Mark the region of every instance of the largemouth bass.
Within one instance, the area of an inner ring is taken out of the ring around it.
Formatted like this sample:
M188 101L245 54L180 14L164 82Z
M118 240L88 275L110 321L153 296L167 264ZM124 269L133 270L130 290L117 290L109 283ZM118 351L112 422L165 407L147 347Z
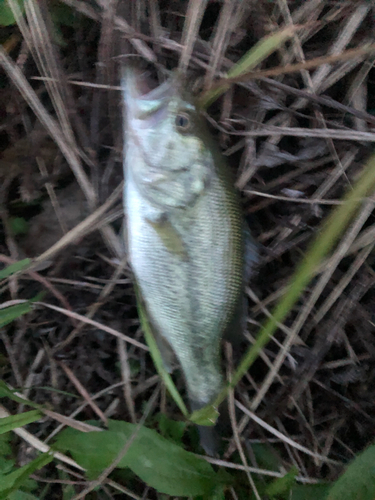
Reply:
M192 410L198 409L212 402L223 387L221 367L220 345L222 336L241 322L244 281L246 277L246 230L239 203L228 168L218 150L212 142L203 120L190 97L176 76L153 90L142 91L143 79L132 70L126 68L122 81L125 115L124 173L125 177L124 202L126 216L128 256L143 300L147 315L166 367L170 372L173 353L182 367ZM201 444L211 454L213 445L209 428L201 429ZM255 245L250 240L250 265L256 256Z

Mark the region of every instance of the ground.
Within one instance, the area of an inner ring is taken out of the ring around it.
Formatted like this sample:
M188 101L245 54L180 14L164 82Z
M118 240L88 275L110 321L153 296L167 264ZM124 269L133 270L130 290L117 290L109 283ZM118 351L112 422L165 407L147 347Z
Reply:
M313 241L322 234L331 214L344 206L343 196L355 188L372 150L375 137L374 47L375 9L371 1L284 0L234 1L69 1L33 2L25 1L27 23L10 24L1 28L0 171L0 261L5 266L28 257L36 259L33 269L1 281L1 295L5 307L36 298L30 312L0 329L0 374L3 381L33 402L55 413L25 427L40 442L50 441L60 424L93 420L104 423L109 419L139 422L150 399L146 425L159 429L156 416L162 412L179 422L183 415L164 389L149 355L138 317L131 270L123 255L121 182L123 133L119 79L120 63L136 60L156 78L178 67L200 101L229 72L232 85L203 111L232 172L247 221L260 249L260 259L247 287L248 313L246 340L240 353L223 345L223 362L227 374L234 371L246 349L260 336L261 329L286 290ZM369 180L367 192L311 277L300 296L229 398L235 437L228 440L218 466L233 473L234 485L225 489L227 498L262 498L263 474L244 475L244 466L285 472L295 465L301 484L336 480L350 460L372 442L375 419L374 369L375 349L374 187ZM89 484L70 466L62 472L55 461L31 476L37 480L33 493L38 498L74 498ZM285 35L252 66L245 60L243 70L230 73L259 41L284 29ZM123 497L156 498L156 493L137 478L114 473L112 481L131 489ZM17 467L36 457L36 446L13 434L11 448ZM191 426L182 439L186 450L199 452L195 430ZM25 410L20 404L3 397L3 411L14 414ZM113 484L106 483L91 498L110 498L116 490ZM177 369L173 380L185 398L184 381Z

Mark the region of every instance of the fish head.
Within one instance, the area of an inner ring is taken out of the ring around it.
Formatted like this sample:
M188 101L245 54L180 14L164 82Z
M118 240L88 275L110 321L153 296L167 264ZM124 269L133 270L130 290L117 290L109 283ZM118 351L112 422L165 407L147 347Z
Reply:
M129 156L124 162L141 192L151 201L157 204L172 208L184 208L195 203L208 185L212 172L212 158L210 150L207 146L201 132L201 119L191 97L186 94L177 75L152 90L148 89L144 77L128 67L124 72L122 83L126 118L125 141L125 154Z

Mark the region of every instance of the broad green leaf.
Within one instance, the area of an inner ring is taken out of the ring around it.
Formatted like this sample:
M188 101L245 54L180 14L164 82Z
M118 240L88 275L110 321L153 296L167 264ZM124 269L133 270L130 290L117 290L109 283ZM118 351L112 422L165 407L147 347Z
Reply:
M30 493L19 490L16 491L12 493L8 496L8 500L39 500L39 498Z
M11 454L12 452L12 448L10 443L11 439L11 434L6 434L8 435L2 434L4 435L0 435L0 459L1 461L1 457L5 457ZM1 467L0 465L0 472L2 472Z
M142 426L123 459L119 463L118 468L128 467L146 483L161 493L176 496L193 496L204 494L214 488L218 482L218 476L206 461L185 450L164 438L155 431ZM135 424L119 421L108 421L109 431L81 433L73 429L66 429L59 436L55 447L62 451L69 451L77 462L87 470L90 478L95 477L113 461L137 428Z
M10 323L14 320L23 315L31 311L31 307L28 301L24 303L0 309L0 328Z
M28 258L22 260L8 266L4 269L0 271L0 280L1 280L25 268L30 264L31 260Z
M157 420L160 431L163 436L168 439L179 445L181 444L183 435L187 426L187 422L181 421L176 421L169 418L163 413L159 413L157 416Z
M225 500L225 491L228 487L223 484L218 484L213 491L209 492L209 493L202 496L197 496L193 499L195 500Z
M224 485L220 485L216 487L212 494L208 497L206 497L206 500L225 500L225 489L226 489Z
M42 415L39 411L33 410L25 413L13 415L8 417L0 418L0 434L3 434L12 430L23 426L40 419Z
M300 484L296 485L292 488L290 497L288 497L288 500L326 500L329 490L332 485L325 483L323 484L312 484L314 485L308 484L302 485Z
M215 487L218 477L209 463L165 439L153 430L143 427L141 432L135 440L134 446L131 446L130 451L121 463L127 466L145 482L161 492L175 496L193 496L205 493ZM110 421L108 425L110 430L120 432L129 432L129 423L118 421Z
M278 456L276 450L272 449L270 445L266 443L251 443L251 449L255 457L257 463L259 467L264 468L270 470L279 470L282 464L281 460Z
M30 478L26 478L23 483L21 489L23 493L25 492L30 493L38 488L38 483L33 479L29 477Z
M294 467L286 474L282 477L274 480L271 484L267 486L265 492L270 498L274 498L279 496L284 495L290 491L292 487L295 483L295 479L298 474L298 470Z
M11 9L8 4L7 0L0 0L0 26L6 26L11 25L16 23L15 19ZM16 0L22 12L24 11L24 1L22 0Z
M37 484L35 480L34 480L29 477L27 477L23 480L22 485L22 493L30 493L37 488ZM15 466L15 461L13 460L8 462L10 467L0 467L0 484L2 484L3 478L7 477L10 473L18 470L17 466ZM15 495L21 490L17 490L7 498L11 498L13 494Z
M14 467L15 463L16 462L12 459L5 459L4 456L0 456L0 478L4 475L10 473Z
M375 496L375 445L371 445L354 459L340 478L334 483L329 492L327 500L374 500Z
M292 37L296 30L296 28L290 26L262 39L253 47L235 64L233 66L227 74L227 78L234 78L250 71L277 49L287 40ZM199 108L206 108L225 92L231 85L223 83L223 84L204 93L199 100Z
M172 397L184 416L188 417L188 411L169 373L165 370L161 355L158 348L147 317L146 312L142 304L140 293L137 286L135 288L138 311L140 320L147 344L156 369Z
M45 453L26 465L6 475L0 477L0 500L4 500L8 499L10 494L15 491L19 489L22 484L32 473L48 464L53 459L52 455Z

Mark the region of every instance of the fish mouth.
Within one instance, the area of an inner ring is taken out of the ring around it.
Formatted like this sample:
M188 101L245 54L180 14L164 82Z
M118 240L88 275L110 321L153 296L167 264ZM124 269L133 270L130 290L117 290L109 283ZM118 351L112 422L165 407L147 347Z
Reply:
M123 68L121 85L127 106L131 105L131 102L135 100L146 101L163 101L170 98L175 94L176 84L175 78L169 78L159 86L154 79L151 79L149 74L135 67L127 66Z

